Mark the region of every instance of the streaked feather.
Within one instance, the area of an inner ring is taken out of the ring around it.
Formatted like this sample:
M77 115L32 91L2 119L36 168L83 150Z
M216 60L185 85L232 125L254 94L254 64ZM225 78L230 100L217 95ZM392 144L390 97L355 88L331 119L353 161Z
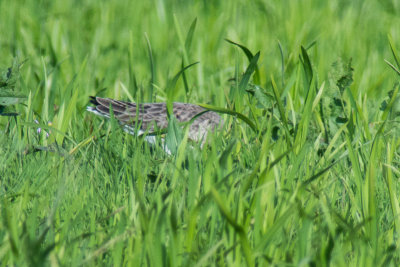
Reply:
M94 106L88 106L86 110L103 117L110 118L110 107L111 105L115 117L128 133L140 135L146 132L146 131L150 133L155 131L155 128L164 129L168 126L167 111L166 103L147 103L139 104L116 100L108 98L92 97L90 101ZM173 111L174 115L179 122L188 122L198 115L193 121L189 129L189 138L194 141L205 140L208 132L213 130L220 125L222 121L220 117L217 113L207 110L197 105L185 103L175 102L173 104ZM136 134L135 129L140 129Z

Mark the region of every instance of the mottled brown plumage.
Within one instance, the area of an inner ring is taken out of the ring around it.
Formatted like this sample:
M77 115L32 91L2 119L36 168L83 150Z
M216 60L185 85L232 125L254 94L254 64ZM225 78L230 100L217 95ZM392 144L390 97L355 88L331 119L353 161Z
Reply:
M168 124L166 103L147 103L139 104L116 100L108 98L92 97L90 101L95 107L88 107L87 110L101 116L110 118L110 107L111 105L115 117L128 133L141 135L146 131L152 133L155 129L155 123L158 129L165 129ZM197 115L200 115L191 123L189 130L189 138L196 141L205 140L207 132L216 128L222 121L220 117L217 113L207 110L197 105L192 104L175 102L173 105L173 111L174 115L179 122L188 122ZM139 133L134 133L135 127L139 127Z

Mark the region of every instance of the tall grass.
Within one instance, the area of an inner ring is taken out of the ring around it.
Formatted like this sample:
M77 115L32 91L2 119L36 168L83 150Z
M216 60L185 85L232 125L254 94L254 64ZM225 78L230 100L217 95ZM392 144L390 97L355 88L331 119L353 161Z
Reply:
M27 96L25 101L12 107L19 116L0 116L0 266L22 265L207 266L211 265L234 266L293 266L396 266L400 264L399 245L399 134L398 122L399 110L398 81L400 36L398 31L400 6L396 1L271 1L127 1L47 1L0 1L0 67L10 67L15 57L22 63L16 91ZM165 154L161 145L152 146L139 138L124 133L115 121L107 122L84 111L90 94L140 102L155 101L183 101L200 104L221 113L225 121L223 129L209 136L209 144L204 149L188 140L186 131L179 132L178 147L172 156Z

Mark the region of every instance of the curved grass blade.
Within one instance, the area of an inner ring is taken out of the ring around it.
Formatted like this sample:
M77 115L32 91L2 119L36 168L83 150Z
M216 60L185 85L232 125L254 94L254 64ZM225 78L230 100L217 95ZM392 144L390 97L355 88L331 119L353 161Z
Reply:
M181 75L185 72L184 71L193 66L199 63L200 62L194 62L187 66L182 68L181 69L167 85L167 89L166 87L167 92L170 92L175 86L180 76Z
M207 260L211 258L213 255L217 254L218 250L222 245L223 247L223 242L222 240L220 241L209 249L197 262L194 266L194 267L207 266Z
M248 125L249 125L251 129L255 132L259 131L258 130L255 124L246 116L238 112L231 110L214 106L206 104L196 104L198 105L209 110L214 111L220 113L236 116L237 117L243 121Z
M325 173L335 165L337 164L339 160L336 161L329 165L325 168L321 170L307 179L302 183L302 187L305 187L312 182L321 176Z
M315 39L314 41L309 44L306 48L306 50L308 50L313 47L316 43Z
M254 56L250 50L246 47L242 45L228 39L226 39L224 40L232 44L237 46L242 49L242 50L245 54L250 62L251 60Z
M186 75L184 71L183 70L182 75L184 86L185 92L187 96L189 93L189 86L188 84ZM181 70L185 69L184 68L184 59L182 58L181 66Z
M284 60L283 49L281 44L278 40L278 46L280 51L281 61L281 76L282 74L281 81L282 79L281 83L282 83L281 85L283 89L284 87Z
M387 60L383 60L398 74L399 76L400 74L400 70L398 69L392 64L388 61Z
M239 92L245 92L247 86L251 76L256 69L257 67L257 62L259 58L260 54L260 52L256 52L258 53L251 59L250 63L247 68L239 84Z
M185 42L185 47L187 53L190 49L194 33L196 27L197 19L196 17L191 24L191 25L188 31Z
M309 85L310 87L313 76L313 72L310 59L308 55L307 50L302 46L301 45L301 50L302 56L301 60L305 74L305 79L307 83L307 87L305 88L309 88Z
M226 39L224 40L230 43L239 47L245 54L249 61L250 63L254 56L250 50L246 47L242 45L232 41L228 39ZM258 65L256 65L254 78L254 82L255 84L259 84L260 82L260 75Z
M400 57L398 56L396 48L394 46L393 41L390 35L388 35L389 44L392 52L393 56L398 68L400 68ZM397 72L399 73L398 70Z
M172 110L172 99L174 99L174 89L179 78L184 72L184 71L193 66L199 63L200 62L195 62L185 67L181 68L181 70L174 76L172 80L170 80L167 84L166 90L167 94L167 111L168 117Z

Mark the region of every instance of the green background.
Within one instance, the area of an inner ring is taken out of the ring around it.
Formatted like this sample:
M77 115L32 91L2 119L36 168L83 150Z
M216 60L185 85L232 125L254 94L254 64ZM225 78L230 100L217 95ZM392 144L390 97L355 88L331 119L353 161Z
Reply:
M399 244L399 148L397 103L398 75L384 60L390 61L396 69L396 47L400 47L400 3L396 1L238 1L127 1L82 1L2 0L0 4L0 66L7 69L14 60L24 61L15 90L27 96L24 102L13 107L20 115L16 118L0 116L0 203L1 207L0 238L0 265L49 265L200 266L218 265L227 266L259 265L292 266L396 266L400 265ZM256 125L255 132L239 116L224 115L225 125L222 131L212 135L208 146L202 150L184 139L176 155L166 156L159 145L152 148L140 139L125 134L116 123L108 123L84 111L91 95L142 102L177 101L208 104L242 114ZM257 70L248 83L243 82L249 61L242 49L224 39L241 44L255 54L260 51ZM186 84L180 75L175 85L174 78L183 67L195 62L200 62L185 71Z

